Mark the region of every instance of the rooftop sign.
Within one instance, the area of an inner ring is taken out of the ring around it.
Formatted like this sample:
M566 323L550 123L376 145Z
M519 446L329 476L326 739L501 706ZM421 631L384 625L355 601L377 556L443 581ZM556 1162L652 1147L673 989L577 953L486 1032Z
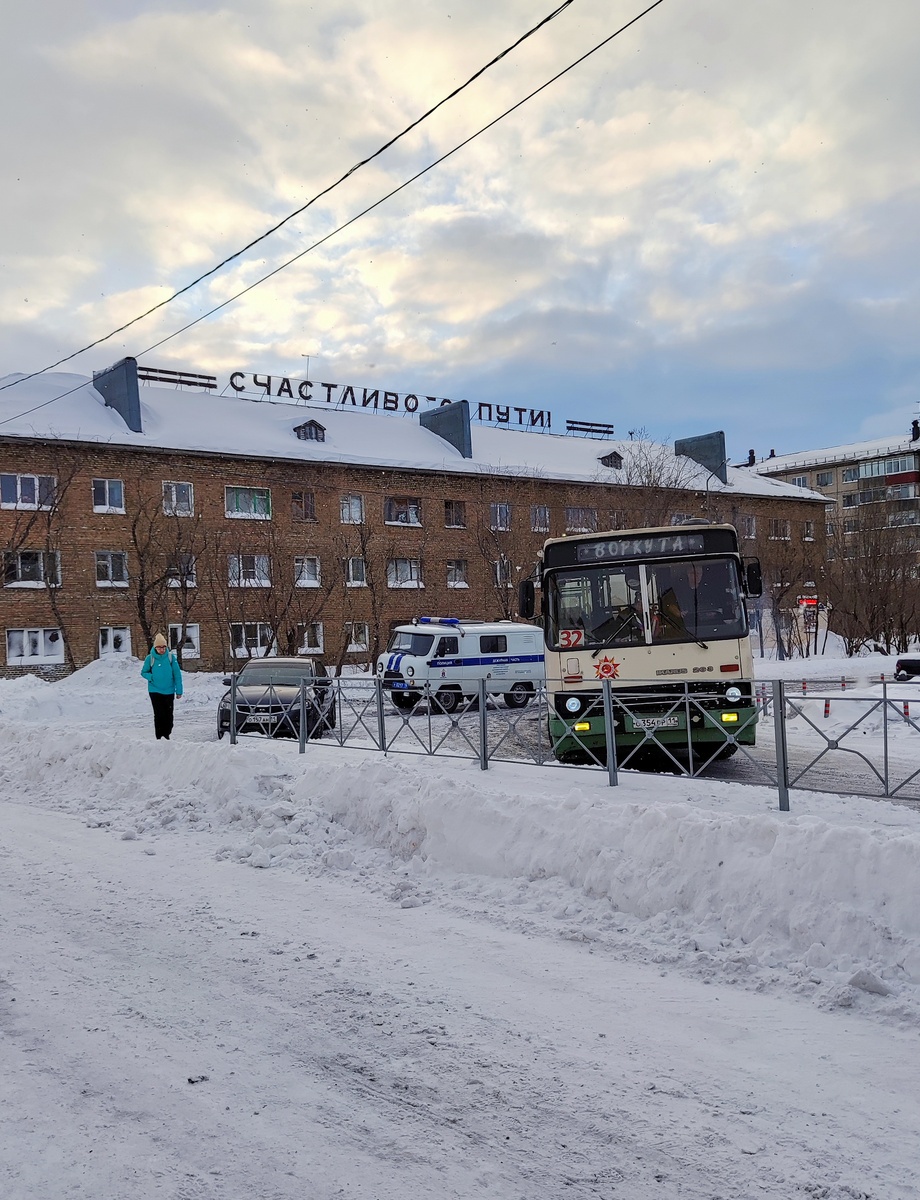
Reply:
M263 374L235 371L229 377L228 386L236 393L244 395L256 394L259 399L274 399L316 404L325 403L335 407L411 414L457 403L448 398L324 382L320 383ZM471 417L477 421L534 430L551 430L551 412L547 409L535 409L527 407L485 403L478 404Z

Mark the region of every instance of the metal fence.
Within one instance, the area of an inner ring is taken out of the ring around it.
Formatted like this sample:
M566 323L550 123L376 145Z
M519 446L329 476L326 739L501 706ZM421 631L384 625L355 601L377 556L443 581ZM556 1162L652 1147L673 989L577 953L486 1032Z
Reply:
M297 740L301 754L315 737L338 747L475 760L483 771L500 761L556 768L604 771L611 786L618 784L620 771L636 769L774 787L780 811L789 811L791 789L861 794L920 806L920 690L913 701L904 698L905 688L881 682L860 694L846 685L838 692L798 691L782 681L757 683L752 707L738 724L725 725L719 717L726 706L724 693L694 684L645 684L642 691L625 692L605 680L579 721L566 721L560 734L546 685L535 685L526 706L508 705L481 680L470 682L468 694L447 712L427 685L418 689L420 700L410 709L395 706L379 677L355 676L325 680L321 689L305 681L293 694L267 685L261 696L238 699L235 676L228 697L230 742L256 735ZM617 739L590 737L575 726L592 726L591 718L603 719L603 729L629 730L631 744L617 747Z

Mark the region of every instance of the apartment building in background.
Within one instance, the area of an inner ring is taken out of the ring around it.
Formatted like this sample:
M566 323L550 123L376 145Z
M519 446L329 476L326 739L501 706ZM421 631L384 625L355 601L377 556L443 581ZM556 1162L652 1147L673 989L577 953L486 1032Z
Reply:
M0 392L0 537L5 572L0 597L0 673L63 674L101 656L145 653L153 634L162 629L181 653L184 669L226 670L243 657L314 652L334 666L370 664L392 626L424 613L491 620L515 618L518 581L530 573L545 538L577 532L667 524L697 517L736 524L748 554L760 557L776 598L801 592L824 552L823 500L814 490L643 442L617 441L589 422L570 435L476 425L463 401L416 414L294 402L289 385L282 398L213 395L212 377L172 372L147 372L175 382L139 383L135 360L127 359L91 379L73 374L43 374Z

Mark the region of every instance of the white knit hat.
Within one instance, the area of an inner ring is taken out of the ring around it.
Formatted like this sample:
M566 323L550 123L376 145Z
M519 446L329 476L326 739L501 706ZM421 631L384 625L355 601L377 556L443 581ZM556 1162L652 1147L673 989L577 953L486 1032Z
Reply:
M153 641L154 649L161 646L165 648L168 644L166 639L162 633L157 633Z

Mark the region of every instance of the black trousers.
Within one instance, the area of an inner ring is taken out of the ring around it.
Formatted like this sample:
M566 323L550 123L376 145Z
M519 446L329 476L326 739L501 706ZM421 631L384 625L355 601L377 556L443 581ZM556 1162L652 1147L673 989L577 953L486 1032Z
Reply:
M174 724L174 695L150 692L149 694L153 709L154 716L155 734L158 740L162 738L169 739Z

